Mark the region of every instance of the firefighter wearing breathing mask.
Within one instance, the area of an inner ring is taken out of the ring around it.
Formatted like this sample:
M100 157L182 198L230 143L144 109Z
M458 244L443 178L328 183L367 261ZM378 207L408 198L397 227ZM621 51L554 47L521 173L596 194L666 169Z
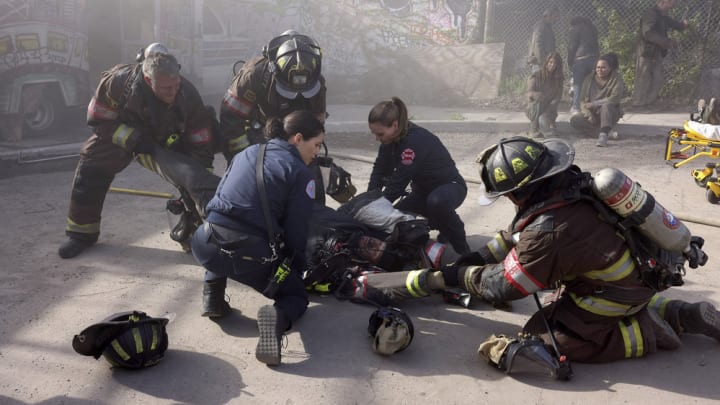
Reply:
M245 62L235 75L222 101L220 119L224 155L229 162L233 156L251 144L262 142L262 130L269 118L282 119L291 112L299 110L312 111L323 124L326 118L326 93L325 80L321 73L322 52L320 47L315 40L294 30L288 30L273 39L264 47L261 55L256 56Z
M558 299L532 315L518 338L495 334L479 346L479 354L492 364L507 372L522 359L542 364L557 373L559 353L576 362L606 362L628 358L642 357L659 349L672 350L680 346L681 333L704 334L720 341L720 314L710 302L691 303L664 298L640 275L644 268L633 259L628 242L613 224L607 222L590 198L572 197L589 175L573 165L574 149L564 140L550 139L540 142L524 137L515 137L502 140L481 153L478 158L482 182L480 202L487 205L504 195L516 206L517 212L508 230L500 232L479 250L460 257L454 264L437 271L421 270L368 277L368 285L413 297L423 296L447 287L459 287L487 302L497 303L521 299L542 290L565 287ZM707 257L702 250L702 238L688 236L688 250L680 254L681 262L687 261L692 268L705 264ZM560 351L551 349L554 342Z

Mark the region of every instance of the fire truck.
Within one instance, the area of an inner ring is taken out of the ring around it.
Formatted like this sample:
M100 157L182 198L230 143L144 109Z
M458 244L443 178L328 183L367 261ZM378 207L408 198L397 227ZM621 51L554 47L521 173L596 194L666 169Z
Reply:
M66 109L86 105L89 100L87 31L84 27L81 1L19 1L5 0L0 2L0 137L4 140L19 140L23 136L52 130L66 114Z
M152 42L160 42L166 45L182 64L182 74L193 82L199 89L219 94L228 83L233 61L242 57L241 51L254 51L243 38L229 39L220 24L208 25L209 34L203 37L203 21L218 22L226 2L215 0L125 0L121 2L114 0L0 0L0 141L18 141L25 137L52 133L67 121L80 122L84 119L84 111L102 72L116 64L133 63L140 48Z

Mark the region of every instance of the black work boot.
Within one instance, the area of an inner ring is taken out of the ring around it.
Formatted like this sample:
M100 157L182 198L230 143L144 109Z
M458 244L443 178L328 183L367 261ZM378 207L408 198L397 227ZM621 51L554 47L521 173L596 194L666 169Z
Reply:
M686 302L677 301L680 305L678 314L683 333L702 334L720 341L720 314L712 304L708 302L700 302L691 304Z
M282 338L286 330L290 328L290 322L281 311L270 305L265 305L259 309L257 318L259 333L259 340L256 349L256 358L261 362L270 366L279 365L281 361L281 346Z
M65 259L74 257L78 255L85 250L94 244L97 240L88 239L88 240L70 237L69 236L68 240L61 244L58 250L58 253L60 257Z
M204 282L203 291L203 308L201 316L205 317L216 318L224 316L230 311L230 307L227 301L225 301L225 291L227 280L225 279L217 279L219 280L207 281Z

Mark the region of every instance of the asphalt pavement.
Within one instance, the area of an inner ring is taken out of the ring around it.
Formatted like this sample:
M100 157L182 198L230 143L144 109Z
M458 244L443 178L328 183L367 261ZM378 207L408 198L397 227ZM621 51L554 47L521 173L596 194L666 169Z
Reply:
M81 122L67 124L65 127L47 134L31 137L27 136L17 142L0 141L0 177L32 172L32 164L37 163L52 167L55 162L76 157L82 144L91 134L90 129ZM486 107L481 109L468 107L456 108L448 108L417 105L411 105L407 107L412 121L433 131L446 132L508 133L526 134L528 129L528 121L523 112L517 111L497 110ZM621 138L643 135L652 135L665 136L670 128L681 126L690 112L675 111L669 112L626 112L617 127ZM328 105L329 117L326 124L326 131L330 136L334 133L368 133L367 116L372 106L356 104ZM558 137L574 133L568 123L570 115L566 112L560 112L558 118Z
M572 364L576 376L569 382L559 382L539 373L505 374L484 363L477 355L478 344L494 333L514 335L537 309L531 298L512 302L512 311L502 311L473 298L468 309L445 303L439 295L400 304L412 319L416 332L409 349L390 357L373 354L367 330L372 307L340 302L330 296L312 295L310 309L288 334L282 350L282 365L272 368L259 363L253 354L257 340L256 313L271 301L240 283L230 282L226 291L233 313L217 322L200 316L203 269L168 236L170 227L164 199L110 193L105 200L101 238L97 244L75 259L59 259L56 249L65 239L64 230L76 153L90 131L80 123L45 140L36 137L13 145L2 144L0 156L15 167L18 175L0 175L0 258L0 404L288 404L604 404L711 404L720 399L720 361L718 341L702 336L682 335L683 348L670 352L654 353L642 359L602 364ZM681 125L687 113L627 114L619 126L620 137L605 148L596 148L594 138L573 135L564 112L559 116L559 136L568 139L576 150L575 162L589 172L608 166L620 168L675 214L692 213L712 218L717 206L709 205L686 169L676 171L663 162L664 138L670 128ZM169 350L159 365L140 371L111 369L105 360L77 355L70 346L74 334L111 314L135 309L168 319ZM465 178L476 175L475 154L500 139L528 129L523 112L410 106L411 119L439 134ZM378 144L367 131L366 119L370 105L330 105L327 128L330 151L366 159L338 159L361 191L366 187ZM703 236L710 261L704 268L688 270L684 286L663 292L667 297L720 304L720 275L716 266L720 256L720 235L716 227L686 222L693 234ZM489 207L478 207L479 187L471 183L465 202L459 208L471 247L477 248L514 217L514 206L504 198ZM139 165L133 163L112 181L116 187L173 193L172 186ZM54 161L63 167L47 168Z

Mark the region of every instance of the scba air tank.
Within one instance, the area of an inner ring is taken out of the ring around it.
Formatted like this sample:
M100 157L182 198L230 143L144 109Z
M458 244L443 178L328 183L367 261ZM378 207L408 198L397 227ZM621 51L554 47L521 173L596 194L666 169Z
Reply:
M682 252L688 248L692 234L681 221L659 203L648 193L641 188L639 184L635 182L618 169L610 168L605 168L595 174L592 187L595 195L622 217L627 217L634 213L638 213L645 220L637 227L642 233L667 251Z

